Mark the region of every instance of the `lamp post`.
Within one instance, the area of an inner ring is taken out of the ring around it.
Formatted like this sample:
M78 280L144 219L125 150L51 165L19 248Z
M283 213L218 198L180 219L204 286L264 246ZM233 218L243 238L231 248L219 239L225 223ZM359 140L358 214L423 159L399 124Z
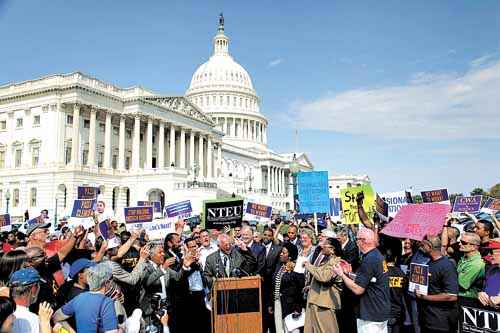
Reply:
M6 214L9 214L9 210L10 194L10 190L7 189L5 196L6 198Z
M297 211L297 204L296 200L297 192L297 177L298 173L300 170L300 166L297 161L296 156L296 154L294 153L292 161L290 164L290 171L292 175L293 183L293 208L296 213Z

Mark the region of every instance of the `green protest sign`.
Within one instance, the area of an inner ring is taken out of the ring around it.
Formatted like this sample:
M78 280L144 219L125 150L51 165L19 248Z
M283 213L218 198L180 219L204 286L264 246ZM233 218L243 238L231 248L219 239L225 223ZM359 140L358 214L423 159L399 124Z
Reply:
M363 192L364 196L363 205L364 210L371 219L375 211L375 193L372 187L368 184L359 186L353 187L349 187L341 190L341 198L342 204L343 220L345 224L358 224L361 222L358 215L357 209L357 205L356 200L357 194Z

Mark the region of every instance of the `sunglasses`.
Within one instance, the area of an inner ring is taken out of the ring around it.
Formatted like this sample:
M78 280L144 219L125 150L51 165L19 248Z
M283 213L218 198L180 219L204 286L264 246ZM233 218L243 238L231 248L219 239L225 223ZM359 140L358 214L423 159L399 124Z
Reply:
M461 240L461 242L460 240L461 245L467 246L465 245L478 245L476 244L475 244Z

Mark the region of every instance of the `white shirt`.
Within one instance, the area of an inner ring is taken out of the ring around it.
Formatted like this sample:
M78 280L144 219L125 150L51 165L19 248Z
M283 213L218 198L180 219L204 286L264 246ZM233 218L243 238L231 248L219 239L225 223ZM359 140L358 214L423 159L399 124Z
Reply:
M266 258L269 254L270 250L272 246L272 242L268 243L270 244L264 245L266 249Z
M343 243L341 245L342 250L343 250L349 241L349 238L347 238L347 240Z
M30 312L28 308L20 305L16 305L16 310L14 313L15 319L13 323L13 327L12 332L15 333L39 333L39 329L40 323L39 318L35 313Z
M202 246L199 249L200 254L200 258L199 261L202 268L203 269L204 269L207 257L218 250L218 246L216 244L212 244L212 242L208 247Z

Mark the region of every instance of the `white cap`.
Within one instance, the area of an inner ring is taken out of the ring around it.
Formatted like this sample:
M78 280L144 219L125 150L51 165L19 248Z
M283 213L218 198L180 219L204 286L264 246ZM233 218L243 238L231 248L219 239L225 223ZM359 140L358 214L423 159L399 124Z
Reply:
M324 236L330 238L336 238L337 236L335 232L333 230L329 229L323 229L321 233Z

